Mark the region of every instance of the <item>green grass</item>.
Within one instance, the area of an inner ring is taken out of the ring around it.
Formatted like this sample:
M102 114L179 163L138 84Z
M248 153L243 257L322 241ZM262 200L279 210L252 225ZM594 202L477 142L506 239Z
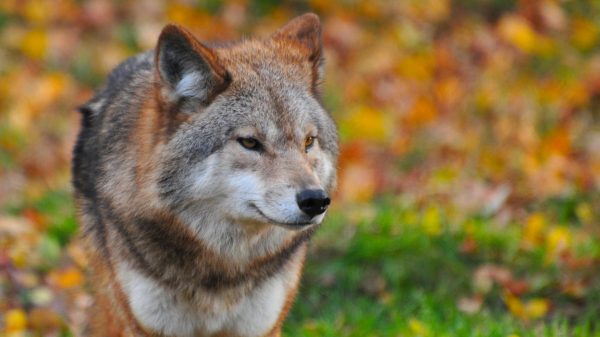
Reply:
M284 327L284 335L289 337L302 336L464 336L501 337L518 336L577 337L600 336L600 276L593 266L578 270L569 270L556 261L548 261L544 245L524 250L522 243L524 235L522 223L500 225L490 218L474 216L461 220L452 220L441 205L416 205L394 198L377 201L367 205L333 209L326 222L312 241L299 294ZM12 205L7 213L17 214L31 209L42 216L46 225L37 249L42 257L37 271L47 272L60 264L60 258L76 231L72 202L68 190L49 191L35 200ZM550 311L542 317L525 320L518 318L507 309L504 298L507 289L497 283L483 292L474 282L474 273L485 263L508 269L516 279L526 281L530 288L520 297L524 302L532 298L548 299L551 303ZM565 276L586 279L589 283L583 296L575 298L562 292L559 283ZM600 257L600 238L588 235L587 241L574 248L576 253L597 261ZM460 299L481 296L483 300L480 310L469 314L458 309ZM569 215L558 222L577 231L581 229L576 217ZM467 237L477 244L475 251L466 251L463 246ZM560 211L561 207L551 207L555 211Z
M542 262L543 251L525 251L519 248L520 234L518 227L496 228L491 220L476 218L457 225L444 223L442 215L436 220L442 231L427 230L431 217L427 217L428 210L420 212L410 205L390 201L378 203L362 216L344 216L339 210L334 212L316 236L306 264L303 282L294 307L285 325L285 336L503 336L600 336L597 323L600 313L593 299L578 306L576 313L564 311L564 307L574 307L574 300L565 295L554 293L554 278L558 276L556 266ZM483 295L485 299L480 310L472 315L458 310L458 299L474 295L473 272L484 263L493 263L505 266L520 278L552 280L537 286L532 285L529 296L548 298L554 303L546 317L525 321L518 319L508 311L502 298L503 291L498 285ZM461 253L461 245L468 229L478 242L478 251L473 254ZM592 289L588 297L597 300L598 292Z

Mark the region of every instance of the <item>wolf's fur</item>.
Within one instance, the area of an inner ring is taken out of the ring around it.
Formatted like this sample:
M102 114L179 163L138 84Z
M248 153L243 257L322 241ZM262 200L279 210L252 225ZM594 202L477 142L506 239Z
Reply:
M113 71L106 86L82 108L82 128L74 151L73 178L76 200L91 263L96 302L90 314L89 335L96 336L278 336L297 289L308 241L325 213L311 217L300 210L296 198L301 189L322 189L330 193L335 184L335 171L338 149L335 125L319 101L318 86L321 79L322 56L319 20L314 14L306 14L292 21L268 38L260 40L247 40L211 46L201 43L183 28L170 25L163 30L156 49L127 60ZM250 137L261 143L260 151L244 148L238 140ZM315 137L314 145L305 148L308 137Z

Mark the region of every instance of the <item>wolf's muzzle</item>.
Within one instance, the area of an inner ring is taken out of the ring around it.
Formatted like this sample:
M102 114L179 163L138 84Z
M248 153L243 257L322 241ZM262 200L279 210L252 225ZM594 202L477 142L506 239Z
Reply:
M302 191L296 195L297 204L302 211L306 214L312 218L325 212L330 203L330 199L327 195L324 190L319 190L308 189Z

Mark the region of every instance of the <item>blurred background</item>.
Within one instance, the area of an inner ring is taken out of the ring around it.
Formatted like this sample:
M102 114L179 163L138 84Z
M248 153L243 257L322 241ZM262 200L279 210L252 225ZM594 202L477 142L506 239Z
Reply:
M391 1L263 0L201 1L1 0L0 9L0 336L79 336L83 327L84 309L92 305L86 281L86 260L78 243L69 176L70 155L80 120L75 108L90 98L113 67L129 56L153 48L163 25L173 21L193 30L201 40L224 40L250 36L266 36L295 15L313 10L322 17L327 62L324 101L338 123L342 142L338 189L330 215L312 244L300 293L284 330L287 336L600 336L600 2L589 0L413 0Z

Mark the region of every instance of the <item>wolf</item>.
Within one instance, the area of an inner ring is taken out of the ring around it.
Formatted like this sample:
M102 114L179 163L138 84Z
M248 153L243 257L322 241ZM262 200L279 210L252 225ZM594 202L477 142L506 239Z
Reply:
M181 26L168 25L162 30L155 49L126 60L109 75L106 85L89 101L81 107L81 129L75 146L72 169L74 192L84 246L88 255L95 303L89 313L88 336L165 336L180 337L203 336L280 336L283 322L296 295L309 240L325 216L335 184L338 152L338 137L334 121L321 102L320 85L323 74L323 50L319 17L310 13L296 18L266 38L214 43L202 42Z

